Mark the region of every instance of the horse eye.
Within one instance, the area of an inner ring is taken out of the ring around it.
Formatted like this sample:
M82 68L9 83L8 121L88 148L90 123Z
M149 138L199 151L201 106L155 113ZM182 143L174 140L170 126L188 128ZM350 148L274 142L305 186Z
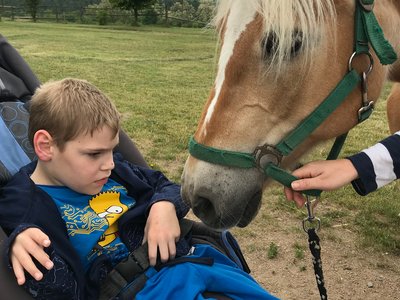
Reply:
M302 33L297 31L295 31L293 35L292 41L291 52L291 57L292 57L296 56L299 52L302 46L302 39L303 41Z
M263 39L261 43L262 47L263 59L265 60L272 56L277 51L279 43L279 39L275 32L269 32ZM292 41L290 49L290 51L286 57L290 58L294 57L300 52L302 45L302 32L295 30L292 35Z
M264 60L271 56L275 52L276 52L279 41L278 38L274 32L270 32L270 33L266 35L263 39L261 43L262 47L263 58Z

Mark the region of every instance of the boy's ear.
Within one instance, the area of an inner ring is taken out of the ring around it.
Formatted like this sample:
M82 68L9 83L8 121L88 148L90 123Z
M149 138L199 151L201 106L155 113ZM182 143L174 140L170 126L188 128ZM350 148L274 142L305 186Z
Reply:
M35 152L39 160L46 161L52 160L51 159L53 154L53 150L54 142L49 132L45 130L38 130L35 134L33 140L33 144Z

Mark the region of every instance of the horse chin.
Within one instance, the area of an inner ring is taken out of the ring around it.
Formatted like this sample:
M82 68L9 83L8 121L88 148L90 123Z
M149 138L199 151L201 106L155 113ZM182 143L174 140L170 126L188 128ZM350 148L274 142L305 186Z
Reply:
M239 169L223 167L202 162L198 162L196 176L192 176L193 172L188 172L186 168L182 177L182 197L184 201L190 205L195 215L204 223L208 226L217 229L226 229L237 226L240 227L245 227L254 219L258 212L261 205L263 182L265 178L257 169Z

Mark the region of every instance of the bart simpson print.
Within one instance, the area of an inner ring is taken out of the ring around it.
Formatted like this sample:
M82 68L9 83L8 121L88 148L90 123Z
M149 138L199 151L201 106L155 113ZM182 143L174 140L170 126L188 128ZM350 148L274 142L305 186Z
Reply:
M118 223L117 221L122 214L128 210L128 207L120 201L120 193L116 191L107 191L99 194L92 198L89 202L90 206L93 210L100 218L104 218L108 223L109 227L108 228L100 239L98 243L101 247L103 247L111 243L116 239L118 230Z

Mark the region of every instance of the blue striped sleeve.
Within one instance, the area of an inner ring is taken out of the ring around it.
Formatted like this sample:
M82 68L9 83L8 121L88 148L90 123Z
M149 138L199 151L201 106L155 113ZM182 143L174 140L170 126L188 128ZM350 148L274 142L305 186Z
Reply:
M385 139L373 146L359 153L348 158L351 160L358 173L359 178L352 182L354 189L361 195L365 195L399 178L400 178L400 132L398 132L393 135Z
M358 153L352 156L348 157L358 172L359 178L358 178L352 182L353 187L357 193L363 196L377 189L377 185L375 179L376 179L376 175L374 170L373 165L367 154L363 152Z
M393 166L393 173L395 174L396 178L396 179L400 178L400 132L397 133L382 141L381 143L385 146L389 153L391 157Z

